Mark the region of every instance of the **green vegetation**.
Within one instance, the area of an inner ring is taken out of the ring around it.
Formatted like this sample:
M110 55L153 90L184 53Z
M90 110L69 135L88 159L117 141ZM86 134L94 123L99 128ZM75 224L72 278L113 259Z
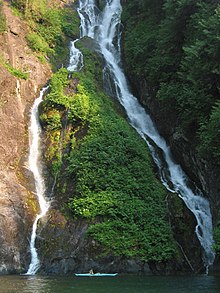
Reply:
M67 62L66 58L68 57L68 43L70 38L73 39L78 35L79 27L79 21L78 17L76 13L73 9L64 8L60 9L58 1L46 0L31 0L27 1L21 0L12 0L12 5L20 11L23 15L28 24L31 32L27 35L27 39L30 47L38 54L40 60L44 60L45 57L48 58L54 67L54 69L61 66L62 63Z
M66 212L69 211L74 219L84 218L89 219L91 224L88 231L88 236L92 237L105 248L105 253L111 253L128 257L139 257L144 260L150 260L163 261L177 257L177 250L172 234L167 215L166 196L166 190L156 178L153 172L152 162L145 143L124 119L116 112L114 103L101 90L102 78L101 63L96 54L92 53L80 46L83 51L85 64L83 70L79 73L73 73L71 79L67 79L68 75L66 69L61 69L52 76L49 92L41 106L41 121L47 137L47 150L45 155L52 171L54 177L57 171L59 175L56 193L58 197L69 196L66 200ZM72 190L68 194L66 190Z
M220 141L219 125L220 117L219 105L220 73L219 61L220 57L220 8L219 1L215 0L206 0L200 1L188 0L172 1L168 0L164 1L159 0L153 3L150 0L138 1L131 0L126 3L123 18L125 25L125 57L128 62L127 66L129 71L138 79L146 79L148 85L150 90L156 99L164 103L166 108L172 107L172 111L176 114L178 121L178 131L187 137L189 135L191 142L195 144L200 155L207 158L214 158L217 164L220 164L220 153L217 146ZM132 13L137 10L138 15Z
M6 29L6 23L5 16L2 10L2 6L3 4L1 0L0 2L0 34L2 34Z
M124 6L123 21L125 26L124 41L125 62L127 59L127 69L135 80L146 80L149 92L154 99L160 103L160 110L164 116L172 110L172 117L176 124L171 126L176 127L176 133L181 134L186 137L199 156L212 161L215 165L220 165L220 105L219 101L220 79L220 6L218 0L204 0L200 1L188 0L173 1L169 0L159 0L155 1L145 0L140 1L128 0ZM216 250L220 253L220 230L219 223L215 229Z
M9 72L14 76L18 78L20 78L26 80L27 80L29 75L27 75L29 74L18 69L16 69L8 63L5 63L3 64L4 66L8 71Z
M53 52L52 48L51 50L48 44L41 36L34 32L27 34L27 38L29 45L34 51L45 54L45 55Z
M24 79L27 80L29 76L28 73L18 69L16 69L11 65L4 60L3 55L2 57L0 53L0 64L2 64L8 71L10 73L14 76L18 78Z

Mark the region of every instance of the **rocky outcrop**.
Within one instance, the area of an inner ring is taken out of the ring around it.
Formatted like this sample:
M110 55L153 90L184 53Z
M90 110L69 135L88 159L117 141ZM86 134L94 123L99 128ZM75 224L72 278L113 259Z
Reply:
M117 257L110 254L106 254L98 243L89 237L88 237L86 233L90 223L85 220L68 220L56 209L51 208L49 212L47 223L41 225L41 236L38 240L37 244L41 255L41 263L42 261L41 273L52 274L72 274L75 272L88 272L92 267L94 271L110 272L137 273L152 274L148 265L148 264L138 259L127 259L123 257Z
M194 234L195 222L194 216L189 212L178 197L170 195L169 201L170 222L173 229L177 235L176 241L180 252L178 259L162 262L150 261L149 263L138 258L127 258L123 256L116 256L111 253L107 253L100 244L87 235L87 231L91 222L85 219L71 220L62 214L57 207L52 207L49 212L45 223L41 221L40 236L37 241L37 245L41 260L42 265L39 271L44 274L73 274L77 272L88 272L92 267L95 272L103 272L110 273L115 272L132 274L153 275L162 275L192 273L199 273L203 272L203 266L201 256L201 250L197 248L199 247L197 236L190 236ZM183 225L182 217L186 217L188 225ZM172 212L175 208L175 213ZM179 244L181 241L182 245Z
M25 38L27 32L27 28L23 22L12 13L8 5L7 1L4 1L4 11L6 18L8 30L4 33L0 35L0 50L1 54L0 71L0 117L1 121L0 126L0 224L0 274L5 273L19 272L26 269L30 259L29 250L29 242L33 218L37 208L32 177L28 169L27 163L28 149L28 128L29 112L32 104L37 95L39 90L46 82L50 75L50 70L48 66L41 64L28 47ZM28 74L27 80L15 77L5 67L4 63L8 63L12 67Z

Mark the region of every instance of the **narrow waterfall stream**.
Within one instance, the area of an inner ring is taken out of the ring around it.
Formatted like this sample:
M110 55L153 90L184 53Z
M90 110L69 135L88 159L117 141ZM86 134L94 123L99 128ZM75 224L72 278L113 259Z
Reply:
M40 138L41 128L38 117L38 107L42 100L44 94L48 87L44 87L41 91L39 97L35 101L32 108L31 113L31 117L29 131L30 140L29 145L30 143L29 160L29 167L33 174L35 182L36 193L38 200L40 208L40 212L37 216L33 224L31 239L30 243L31 261L28 270L26 274L29 275L34 275L38 270L40 266L40 262L38 256L37 250L35 244L37 233L37 226L39 219L45 216L49 208L49 202L44 198L45 192L45 188L43 176L42 177L39 161L40 153L39 146L39 142Z
M204 251L203 259L204 265L207 269L213 264L215 256L213 249L212 220L209 203L198 189L196 192L190 189L188 178L179 165L175 164L168 146L163 138L159 134L155 126L150 117L139 103L137 99L131 93L125 76L121 67L120 48L120 29L122 8L119 0L105 0L105 6L102 12L96 5L96 0L79 0L78 14L81 20L80 32L82 37L87 36L95 40L99 45L100 51L104 58L106 63L104 71L107 76L111 78L115 87L115 91L119 101L123 106L127 114L130 123L146 142L158 167L162 182L169 191L177 193L182 199L195 216L197 221L196 234ZM79 70L83 65L82 60L82 55L75 47L75 42L72 43L70 54L72 58L69 65L68 70L71 71ZM157 154L157 149L161 150L167 167L165 172L161 169L162 164L161 160Z

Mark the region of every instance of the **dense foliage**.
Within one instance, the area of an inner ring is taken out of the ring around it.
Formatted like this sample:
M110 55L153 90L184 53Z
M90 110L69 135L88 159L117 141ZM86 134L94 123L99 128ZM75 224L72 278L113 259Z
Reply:
M155 177L152 166L152 162L145 143L131 127L123 117L117 113L118 109L101 90L101 83L102 77L100 61L96 55L83 49L85 65L83 71L79 73L73 73L72 78L68 80L68 72L63 68L53 75L50 85L50 90L41 108L41 122L50 142L47 146L46 156L49 164L52 160L53 177L60 169L57 187L57 193L67 194L68 186L76 184L69 197L67 207L74 219L83 218L90 219L90 227L87 233L105 248L105 252L130 257L138 256L145 260L166 260L176 257L176 248L167 216L166 191Z
M29 26L30 30L29 34L27 35L27 39L30 46L34 51L38 53L39 58L42 60L49 57L51 62L56 67L58 67L59 63L67 61L65 59L68 55L68 45L67 40L69 41L68 37L72 39L78 34L79 20L76 13L73 9L64 8L60 9L60 1L44 0L13 0L12 2L13 6L17 8L23 15Z
M197 148L201 156L214 158L219 165L220 163L220 153L218 147L220 140L219 128L220 124L219 96L220 80L220 8L219 1L209 0L198 1L190 0L183 0L177 1L163 0L154 1L145 0L141 1L126 1L125 10L123 20L126 26L125 41L125 57L129 61L127 65L129 69L137 78L146 80L148 85L152 90L156 99L165 101L174 107L173 110L178 116L178 124L179 132L188 135L196 140ZM134 14L135 9L138 11L138 15Z
M125 25L124 44L124 52L128 70L136 79L145 80L150 90L151 96L162 104L165 108L172 107L173 116L176 116L176 132L188 138L189 143L197 151L197 155L206 159L211 159L214 164L220 165L220 104L219 100L220 80L220 5L218 0L181 0L177 1L165 0L152 1L148 0L137 1L133 0L127 0L124 6L123 21ZM215 229L216 250L220 252L220 227L218 224Z

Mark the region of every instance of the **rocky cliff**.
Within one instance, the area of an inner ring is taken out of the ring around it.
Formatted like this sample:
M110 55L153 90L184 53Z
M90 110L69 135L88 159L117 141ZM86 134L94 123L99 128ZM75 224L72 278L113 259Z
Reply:
M202 19L203 15L199 10L195 0L185 5L180 1L179 4L167 3L163 6L162 1L158 1L154 8L150 6L150 1L146 1L141 4L137 1L122 1L125 10L124 19L125 30L124 35L125 48L124 53L124 61L127 74L135 94L146 109L151 114L159 132L166 140L170 146L176 162L180 164L186 173L196 184L203 192L210 202L213 218L213 225L217 226L220 203L220 187L219 183L220 179L220 168L218 159L209 156L208 152L203 156L198 151L198 147L202 140L199 140L198 121L193 115L183 122L183 118L186 114L188 110L186 105L188 98L194 100L195 110L194 116L204 113L197 107L198 103L197 97L201 98L199 93L193 96L192 92L188 91L185 97L185 108L178 105L178 98L181 94L181 90L169 91L172 87L171 83L175 83L184 63L184 55L188 40L196 34L200 37L197 31L198 27L192 22L194 12L197 17ZM206 61L199 59L196 61L191 59L191 67L195 63L198 71L202 72L202 67ZM207 66L205 73L209 78L209 84L214 84L217 79L211 76L211 71L215 67L212 63L210 73ZM209 94L214 101L220 94L209 90ZM210 6L205 9L211 14L214 14L214 8ZM167 90L163 92L164 96L160 96L160 91L164 84ZM199 78L195 82L200 89L203 85ZM184 87L185 80L183 78L180 83L180 88ZM214 60L216 54L212 52L209 58ZM217 34L213 31L213 38L217 38ZM137 63L131 63L132 56ZM135 6L140 8L134 13ZM213 1L213 6L217 5L217 1ZM212 47L208 43L206 48ZM145 20L148 14L149 21ZM165 94L170 98L164 98ZM208 106L205 107L208 113ZM212 27L209 22L208 27ZM157 58L159 53L161 57ZM200 61L203 65L199 64Z
M103 198L102 185L95 186L102 176L97 176L95 183L92 176L91 184L86 187L95 190L94 195L98 198L81 198L91 214L95 208L95 213L89 218L78 210L74 208L80 195L76 193L76 184L78 173L74 170L74 152L81 144L88 131L89 122L87 115L88 103L87 99L90 95L94 95L94 100L99 97L98 107L93 105L91 112L104 104L103 108L112 115L112 108L123 117L121 107L115 104L107 109L108 102L106 97L100 90L100 84L96 85L100 71L100 62L96 61L97 56L89 55L89 59L93 60L93 64L88 64L89 69L94 71L95 78L91 81L86 80L85 85L77 89L80 75L76 75L60 95L43 105L41 121L44 128L45 156L48 168L45 173L50 191L54 186L53 200L47 218L42 220L38 227L40 236L36 243L42 264L41 273L72 273L76 271L87 271L92 267L96 270L110 272L114 271L131 273L162 274L177 272L201 271L202 266L199 245L194 233L195 220L181 202L166 194L154 174L149 177L158 186L158 190L150 187L147 194L143 191L137 202L142 208L143 217L139 216L140 224L137 236L145 229L151 230L153 225L147 226L149 218L155 221L159 232L149 242L152 249L156 248L159 237L162 237L157 249L161 251L162 245L173 253L173 259L166 261L143 261L139 253L140 248L145 247L146 240L137 245L135 237L131 241L125 254L123 250L127 226L123 222L125 202L130 202L127 221L134 217L137 224L135 203L126 197L129 192L125 192L126 196L121 201L121 193L118 197L114 189L107 198L107 203L98 199ZM1 206L0 215L0 273L7 273L22 272L26 270L30 260L29 241L33 220L38 207L35 196L33 180L27 166L28 148L28 127L30 108L40 89L50 77L51 73L49 65L42 65L27 45L25 38L28 28L19 18L13 15L5 0L3 9L5 13L8 30L0 36L0 49L2 53L0 65L0 113L1 117L0 166L0 202ZM93 145L88 156L86 146L82 158L81 166L87 159L89 165L95 163L89 161L108 152L113 139L108 142L109 137L114 137L118 132L120 142L126 136L123 128L119 130L118 122L122 118L117 117L117 127L108 136L108 131L114 118L104 115L100 129L109 121L103 135L104 140ZM116 256L109 247L100 244L95 238L95 232L92 236L87 233L93 224L103 223L106 219L118 225L118 234L106 238L106 232L98 231L107 243L110 237L113 244L118 241L119 252ZM161 110L157 113L154 101L148 102L149 96L143 92L148 89L146 83L142 80L133 84L140 86L138 93L142 102L148 106L155 115L156 119L161 120ZM155 204L150 209L150 213L146 214L149 203L148 198L152 188L158 201L157 195L162 193L163 199L158 210L158 216L154 215ZM129 153L122 145L123 152L118 155L116 167L121 156L125 152L129 159L128 165L124 169L128 169L137 151L137 140L141 138L135 138L136 145L134 149L128 144L131 149ZM99 159L105 166L103 177L112 167L112 161L108 167L106 157L112 157L112 150L110 155ZM77 98L81 95L78 109L71 108L68 99ZM140 169L135 173L135 163L131 173L135 181L140 179ZM128 186L126 182L121 185L126 174L117 179L113 171L114 182L118 180L119 186ZM173 125L166 125L167 138L173 131ZM108 210L109 199L116 194L115 201ZM159 217L162 217L163 230L157 222ZM17 75L13 69L25 74L22 78ZM87 105L81 111L81 100ZM142 169L146 157L140 160ZM129 257L129 253L136 253L137 257ZM151 258L158 256L159 259L165 250ZM92 151L97 148L97 153L91 156ZM104 183L112 184L108 177ZM103 153L104 141L108 143ZM92 168L104 168L94 164ZM100 112L94 121L104 113ZM173 242L173 232L177 236ZM143 237L147 237L148 233L143 233ZM104 1L99 1L100 8ZM72 166L67 166L72 159ZM138 189L133 184L130 188ZM131 137L132 129L127 137ZM147 173L145 167L142 174ZM160 126L161 132L166 132ZM129 211L134 209L134 215ZM116 222L121 217L123 221ZM133 151L133 158L129 156ZM115 205L118 199L119 206ZM149 252L148 247L144 252ZM91 75L88 69L87 75Z
M32 226L34 214L38 208L35 197L32 176L29 171L27 162L28 154L28 134L29 112L34 99L37 97L39 90L46 82L49 78L51 73L49 66L41 64L28 47L25 38L27 32L27 28L24 22L19 18L15 16L8 5L8 1L4 1L3 12L5 14L7 26L7 31L0 35L0 98L0 171L0 273L9 273L22 271L26 269L30 260L29 247L29 242ZM9 72L7 65L14 69L27 73L27 79L18 78Z

